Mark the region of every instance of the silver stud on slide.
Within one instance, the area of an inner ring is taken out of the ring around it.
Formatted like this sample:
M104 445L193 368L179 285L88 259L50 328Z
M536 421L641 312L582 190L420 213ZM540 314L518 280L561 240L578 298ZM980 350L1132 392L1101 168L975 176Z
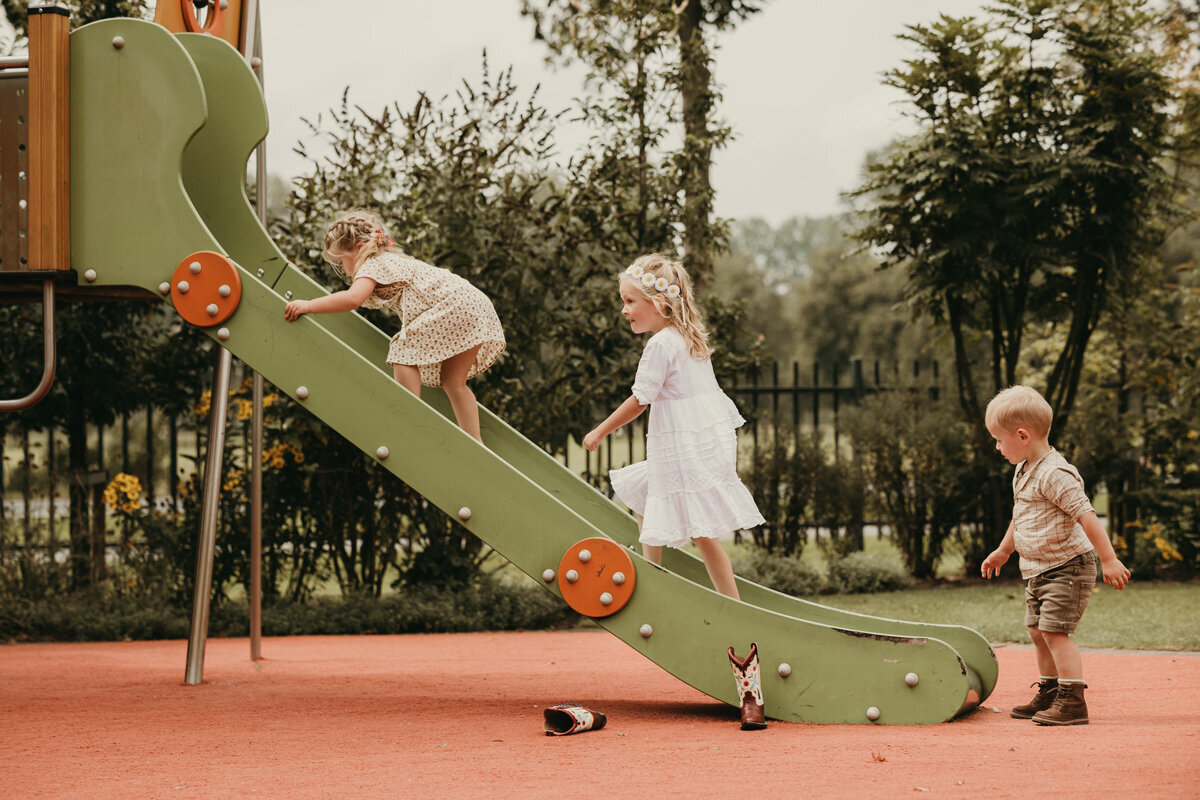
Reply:
M261 268L260 268L256 270L256 275L260 278L264 276L265 272L265 270Z
M169 282L161 282L158 287L161 294L166 295L170 293L170 286Z
M915 673L911 672L906 674L905 679L905 683L910 687L915 687L919 681L919 676Z
M194 261L189 264L189 270L192 274L197 275L201 272L202 266L199 261Z
M778 673L781 677L785 678L791 675L792 669L789 663L784 662L779 665L778 669Z
M230 336L230 332L228 328L223 327L218 330L217 335L220 340L224 341L228 340Z
M287 299L291 299L293 295L293 291L287 290L284 295L286 300Z
M259 56L255 56L251 58L250 64L252 68L257 68L262 66L262 60Z
M84 274L85 279L89 282L94 282L97 278L97 274L95 270L89 268Z
M876 707L872 706L867 709L866 714L867 718L872 721L877 721L880 716L880 710Z
M613 600L612 594L608 592L605 592L600 595L600 601L603 606L608 606L612 604Z
M544 570L542 574L542 578L544 582L549 583L553 582L555 578L555 570L547 568L549 569Z
M219 296L223 298L228 298L231 293L231 288L228 284L223 284L219 286L218 291Z
M120 36L117 36L112 39L112 45L115 49L119 50L123 48L125 44L124 38Z
M219 307L215 304L210 304L206 306L206 313L211 317L215 317L219 312Z
M578 555L579 560L583 563L587 563L591 560L592 556L589 550L585 549L581 549Z
M640 635L644 638L650 638L653 633L653 627L649 624L644 624L640 626L639 631Z
M177 284L177 288L181 294L186 294L190 289L190 284L186 281L181 281Z
M472 515L471 508L464 506L459 509L458 515L461 520L466 521L470 519Z
M389 449L385 446L379 446L376 451L376 455L379 460L383 460L387 458L390 453Z
M626 577L623 572L617 571L612 576L612 580L614 584L618 586L623 585L626 580Z
M303 400L307 399L309 392L306 386L300 386L295 390L295 395L298 399Z
M576 570L569 570L565 573L565 577L568 583L575 583L578 579L578 574Z

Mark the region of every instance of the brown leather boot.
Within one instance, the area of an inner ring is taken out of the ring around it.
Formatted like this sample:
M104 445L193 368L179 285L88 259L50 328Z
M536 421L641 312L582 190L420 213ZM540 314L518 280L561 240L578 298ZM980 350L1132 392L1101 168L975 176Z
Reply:
M1083 683L1071 683L1065 684L1060 682L1057 695L1050 709L1036 713L1033 717L1033 721L1041 725L1072 725L1089 724L1088 712L1084 697L1084 690L1088 687Z
M738 688L738 695L741 705L741 730L761 730L767 727L761 690L757 644L752 642L750 652L745 659L739 659L735 654L732 645L727 651Z
M1037 692L1032 700L1028 703L1013 707L1010 713L1011 717L1018 719L1030 719L1036 714L1051 707L1057 694L1058 682L1056 677L1030 685L1038 688Z

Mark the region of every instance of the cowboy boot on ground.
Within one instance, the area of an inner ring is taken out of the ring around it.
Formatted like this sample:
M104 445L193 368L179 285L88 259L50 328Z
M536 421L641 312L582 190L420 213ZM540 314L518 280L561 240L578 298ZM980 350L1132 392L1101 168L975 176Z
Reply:
M741 730L761 730L767 727L761 690L757 644L752 642L750 652L744 659L739 659L732 646L728 648L728 655L738 687L738 695L741 707Z
M546 735L566 735L578 733L590 730L598 730L604 727L607 721L606 716L599 712L589 710L574 702L565 702L544 709L544 731Z

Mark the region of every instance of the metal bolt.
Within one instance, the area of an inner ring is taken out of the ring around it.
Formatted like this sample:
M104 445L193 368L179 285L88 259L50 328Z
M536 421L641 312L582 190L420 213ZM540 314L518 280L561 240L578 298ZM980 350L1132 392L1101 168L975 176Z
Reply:
M466 521L470 519L472 515L472 510L468 507L464 506L459 509L458 515L461 520Z
M785 678L791 675L792 669L789 663L784 662L779 665L778 669L778 673L781 677Z
M867 709L866 714L867 718L872 721L878 720L880 716L880 710L876 707L872 706Z
M295 394L298 399L303 400L307 398L309 394L309 391L306 386L300 386L296 389Z
M231 294L232 291L230 286L226 284L219 285L218 292L219 296L223 298L228 298Z
M211 317L215 317L219 312L219 307L215 304L209 304L206 308L207 314Z
M542 574L542 578L544 582L549 583L553 582L555 575L555 570L547 568L549 569L544 570Z
M84 274L85 279L89 282L94 282L97 278L97 274L95 270L89 268Z
M640 635L644 638L650 638L653 633L653 627L649 624L644 624L640 626L639 631Z
M121 36L117 36L112 39L112 45L115 49L119 50L123 48L125 44L125 39Z
M293 292L289 290L285 292L285 299L291 299L293 295Z
M252 68L257 68L262 66L262 59L256 56L251 58L250 65L251 63Z
M578 556L579 560L583 563L587 563L591 560L592 556L589 550L584 549L579 552Z
M223 327L218 330L217 335L220 340L224 341L228 340L230 336L230 332L228 328Z
M565 577L568 583L575 583L578 579L578 575L577 571L573 570L569 570L565 573Z
M189 264L189 270L192 274L197 275L201 272L202 266L199 261L194 261Z
M626 579L626 577L623 572L617 572L613 573L612 579L613 583L618 586L623 585Z
M261 277L260 278L264 276L264 269L260 268L256 270L256 272L257 277Z
M159 286L160 293L164 295L169 294L170 290L170 286L169 282L162 282Z
M607 606L611 605L613 601L613 595L607 592L605 592L600 595L600 601L602 605Z
M379 446L376 451L376 455L378 459L382 460L386 459L389 455L389 449L385 446Z
M220 0L219 5L221 10L226 10L229 5L228 0Z
M905 679L905 683L910 687L914 687L918 684L919 676L915 673L911 672L906 674Z
M178 290L182 294L186 294L190 289L190 285L186 280L181 280L177 285Z

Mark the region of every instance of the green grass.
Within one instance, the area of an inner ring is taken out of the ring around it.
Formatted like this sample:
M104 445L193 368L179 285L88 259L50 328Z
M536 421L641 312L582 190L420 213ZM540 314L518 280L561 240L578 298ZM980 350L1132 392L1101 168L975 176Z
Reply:
M1120 592L1102 586L1093 597L1073 638L1082 647L1127 649L1200 651L1200 627L1197 623L1196 609L1200 607L1200 583L1132 583ZM1030 644L1024 624L1024 584L1006 583L914 589L870 595L842 595L813 598L816 602L846 610L890 618L963 625L976 629L991 642Z

